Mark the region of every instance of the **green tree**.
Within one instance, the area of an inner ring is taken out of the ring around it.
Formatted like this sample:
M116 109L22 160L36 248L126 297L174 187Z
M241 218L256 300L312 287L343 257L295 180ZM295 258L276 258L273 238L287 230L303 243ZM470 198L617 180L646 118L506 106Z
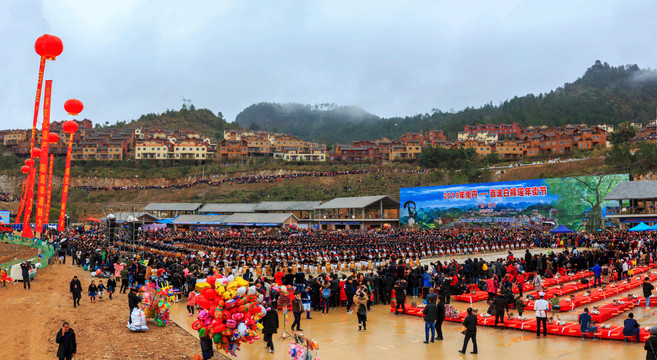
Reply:
M620 144L612 147L606 154L605 160L605 164L611 167L619 170L623 172L630 172L634 160L634 156L630 153L629 148L626 144Z
M633 126L631 126L628 122L624 122L616 127L616 128L612 134L610 141L613 145L617 145L625 143L632 139L636 136L636 132Z

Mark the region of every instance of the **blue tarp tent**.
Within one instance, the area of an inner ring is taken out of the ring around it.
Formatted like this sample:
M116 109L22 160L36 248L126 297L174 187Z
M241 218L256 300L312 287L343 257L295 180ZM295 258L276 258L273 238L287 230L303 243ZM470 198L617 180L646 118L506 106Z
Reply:
M550 231L550 233L554 233L558 234L565 233L574 233L574 231L570 229L563 225L560 225L559 227Z
M628 230L632 232L641 231L647 231L654 230L649 226L642 222L640 224Z
M156 223L165 224L171 224L173 221L173 219L164 219L156 221Z

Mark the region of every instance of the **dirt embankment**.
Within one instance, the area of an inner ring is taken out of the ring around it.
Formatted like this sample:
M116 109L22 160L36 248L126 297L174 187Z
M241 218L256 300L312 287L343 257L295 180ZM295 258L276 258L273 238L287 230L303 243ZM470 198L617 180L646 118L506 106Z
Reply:
M509 168L494 170L494 181L509 181L529 179L565 177L572 176L581 176L598 174L602 173L602 168L604 164L604 158L591 158L591 159L554 163L548 163L537 165L526 166Z

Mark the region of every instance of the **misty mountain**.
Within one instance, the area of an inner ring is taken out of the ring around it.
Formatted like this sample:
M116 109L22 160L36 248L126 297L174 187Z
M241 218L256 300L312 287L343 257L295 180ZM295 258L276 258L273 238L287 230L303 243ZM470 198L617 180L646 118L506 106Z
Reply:
M261 103L249 106L236 117L237 124L244 127L292 134L303 139L329 143L347 143L357 139L372 140L384 137L395 139L405 133L439 129L444 129L450 139L455 139L457 131L462 131L463 125L511 123L516 122L522 126L542 125L555 126L579 123L616 125L624 121L645 122L655 119L657 104L657 72L650 69L642 69L635 65L611 66L605 62L597 61L581 77L545 94L529 94L507 100L498 105L484 104L477 108L469 107L457 112L445 112L435 108L429 113L404 117L380 118L357 107L328 104L314 105Z

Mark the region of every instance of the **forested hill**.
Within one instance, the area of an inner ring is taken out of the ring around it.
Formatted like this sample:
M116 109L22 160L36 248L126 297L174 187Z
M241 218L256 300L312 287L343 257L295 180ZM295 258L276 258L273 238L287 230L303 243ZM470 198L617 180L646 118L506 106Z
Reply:
M223 129L236 128L236 124L226 122L221 112L215 114L211 111L207 109L197 109L192 105L189 107L183 105L180 110L168 110L160 114L152 113L142 115L139 119L128 122L122 121L112 125L105 126L119 128L128 126L133 127L139 126L144 127L160 127L167 130L191 130L212 138L220 140L223 139Z
M443 128L452 138L468 124L491 123L495 124L518 122L521 126L540 125L556 126L571 123L606 124L618 124L625 121L646 122L655 118L657 106L657 72L649 69L641 69L636 65L614 66L597 61L579 79L544 94L530 94L505 101L497 106L489 103L477 108L467 108L457 112L436 111L431 114L421 114L400 118L380 118L356 107L340 107L333 105L311 106L307 105L263 103L252 105L236 116L236 122L243 127L287 133L306 139L329 143L344 143L359 139L397 138L404 133Z

